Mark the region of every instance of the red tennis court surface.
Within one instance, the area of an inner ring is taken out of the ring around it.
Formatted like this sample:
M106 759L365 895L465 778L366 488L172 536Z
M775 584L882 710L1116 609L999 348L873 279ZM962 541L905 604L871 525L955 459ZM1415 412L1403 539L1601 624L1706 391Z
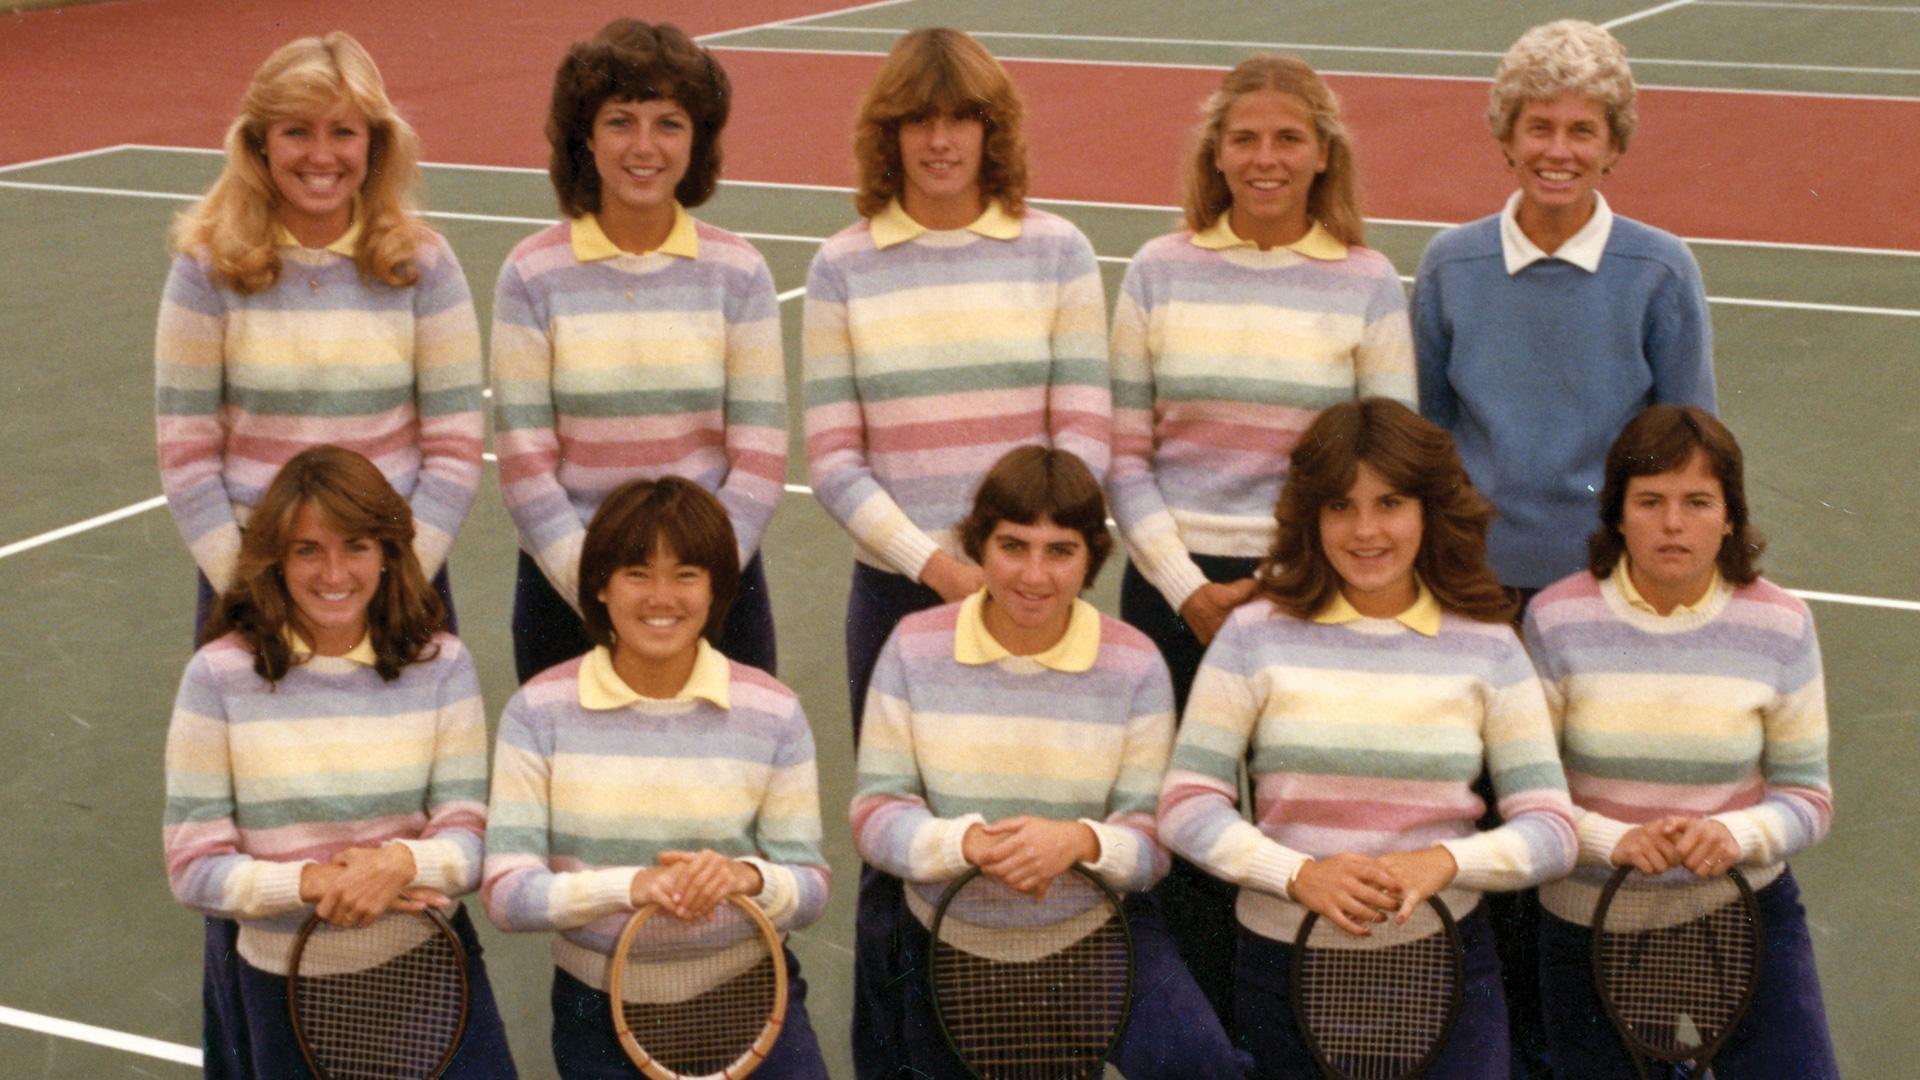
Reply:
M510 2L388 4L197 0L125 0L0 17L0 164L128 142L216 146L251 71L274 47L295 36L344 27L369 45L433 161L519 166L544 164L542 125L552 68L565 45L632 7L610 2L582 3L563 13ZM1606 190L1618 208L1683 235L1920 250L1920 101L1698 91L1645 91L1640 135ZM1209 70L1020 61L1010 66L1029 103L1036 196L1165 205L1177 203L1177 171L1197 104L1218 78ZM1487 84L1463 80L1349 76L1334 78L1359 145L1370 217L1448 222L1469 219L1494 210L1510 186L1482 121ZM727 50L719 43L738 95L727 139L727 175L734 179L838 185L851 182L850 121L860 93L879 61L874 57ZM835 10L817 0L668 0L647 6L646 15L701 35Z

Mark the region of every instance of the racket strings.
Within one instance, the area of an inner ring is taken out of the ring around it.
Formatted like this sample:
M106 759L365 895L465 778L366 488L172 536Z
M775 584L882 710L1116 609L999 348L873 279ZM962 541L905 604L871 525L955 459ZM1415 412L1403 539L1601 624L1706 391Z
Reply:
M696 934L666 915L656 915L645 923L630 945L622 982L621 1014L635 1041L658 1065L688 1078L722 1074L746 1055L769 1025L777 998L775 960L765 946L758 947L758 959L739 971L738 949L691 948ZM725 906L715 910L716 919L740 923L738 934L728 931L721 936L742 937L751 929L739 912Z
M406 943L419 938L418 916L392 916L361 930L318 929L309 937L301 954L301 971L295 975L294 998L296 1018L315 1066L337 1080L384 1080L433 1076L452 1052L464 1024L467 1002L464 963L456 943L437 931L408 949ZM324 975L303 974L312 970L332 972Z
M1457 949L1449 935L1438 932L1382 948L1356 947L1330 938L1345 933L1325 924L1317 925L1301 954L1295 997L1304 1023L1325 1061L1351 1080L1398 1080L1423 1063L1447 1037L1455 1002L1461 991Z
M954 1049L984 1080L1049 1080L1096 1075L1127 1011L1131 979L1130 944L1125 927L1116 915L1054 953L1030 960L1010 961L980 955L943 940L934 940L930 961L937 1006ZM968 920L975 930L992 923L978 902L968 907ZM1009 910L1008 924L1018 926L1029 912Z
M1596 932L1599 980L1620 1021L1649 1052L1668 1058L1685 1057L1716 1041L1732 1026L1748 995L1757 973L1758 935L1735 886L1619 888ZM1720 903L1702 902L1703 893ZM1617 931L1616 926L1642 928Z

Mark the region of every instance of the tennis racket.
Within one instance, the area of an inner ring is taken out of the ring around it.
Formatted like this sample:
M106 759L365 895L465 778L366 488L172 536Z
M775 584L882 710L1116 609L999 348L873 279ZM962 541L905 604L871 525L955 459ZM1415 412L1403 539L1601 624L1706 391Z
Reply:
M1411 1080L1421 1075L1443 1051L1462 1009L1466 977L1464 953L1453 916L1437 896L1415 908L1403 925L1390 919L1371 925L1369 937L1355 937L1309 910L1296 935L1290 969L1290 997L1299 1029L1316 1064L1329 1080Z
M466 953L445 916L428 908L418 913L390 912L362 929L340 929L313 915L303 925L293 947L289 967L289 1008L298 1046L318 1080L429 1080L440 1076L453 1058L466 1025L471 994Z
M1642 1058L1657 1064L1665 1076L1677 1062L1693 1061L1692 1076L1709 1077L1712 1059L1745 1015L1757 988L1764 950L1761 919L1752 890L1737 868L1709 878L1646 877L1630 867L1619 867L1605 886L1595 910L1591 957L1597 994L1641 1080L1649 1075Z
M1100 1075L1128 1020L1134 973L1132 936L1117 896L1097 876L1077 865L1053 882L1043 900L1019 893L974 868L947 888L935 907L927 969L936 1015L950 1047L976 1080L1074 1080Z
M780 1034L787 1005L788 976L782 942L777 930L752 901L737 894L715 908L706 922L684 923L656 905L645 905L631 916L618 938L607 976L615 1034L635 1066L653 1080L692 1080L709 1077L737 1080L753 1072L771 1051Z

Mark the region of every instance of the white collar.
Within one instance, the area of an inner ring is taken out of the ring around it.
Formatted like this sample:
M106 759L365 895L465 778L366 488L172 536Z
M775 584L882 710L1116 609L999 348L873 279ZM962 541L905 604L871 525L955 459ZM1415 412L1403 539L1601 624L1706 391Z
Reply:
M1516 217L1521 195L1517 190L1509 198L1500 216L1500 232L1506 272L1511 276L1535 262L1557 258L1591 273L1597 272L1615 216L1603 196L1595 191L1595 210L1584 225L1550 254L1540 249L1522 230Z

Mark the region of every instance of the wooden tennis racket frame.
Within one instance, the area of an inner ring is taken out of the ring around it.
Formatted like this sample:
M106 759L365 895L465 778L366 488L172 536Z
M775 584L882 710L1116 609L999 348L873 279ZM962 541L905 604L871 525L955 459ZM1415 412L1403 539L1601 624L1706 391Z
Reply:
M1446 939L1456 989L1442 1023L1439 1036L1423 1058L1400 1076L1397 1080L1416 1080L1431 1067L1448 1045L1464 1006L1466 993L1466 971L1464 950L1455 920L1445 903L1436 894L1424 902L1438 918L1441 925L1440 935ZM1321 917L1315 912L1307 910L1297 932L1289 964L1289 998L1297 1029L1317 1067L1328 1080L1350 1080L1346 1075L1328 1063L1324 1052L1310 1025L1299 987L1303 972L1306 944L1315 925Z
M740 1080L755 1071L771 1052L783 1029L789 986L783 943L776 928L756 904L744 896L734 895L725 898L761 933L773 962L774 996L767 1023L753 1042L733 1064L711 1076ZM658 1062L640 1045L626 1019L622 1005L622 992L628 953L634 938L645 924L657 915L672 918L657 905L647 904L630 917L616 941L607 974L607 988L614 1032L630 1060L651 1080L701 1080L672 1070Z
M436 1080L443 1075L461 1046L470 1015L472 996L471 977L467 952L446 916L436 909L428 907L414 913L390 913L381 917L418 917L427 919L450 946L458 960L460 1006L459 1020L448 1046L438 1064L426 1074L425 1080ZM317 1062L299 1015L297 984L301 959L312 934L329 924L316 914L310 916L299 932L289 956L287 978L289 1019L301 1054L319 1080L331 1080L331 1074Z

